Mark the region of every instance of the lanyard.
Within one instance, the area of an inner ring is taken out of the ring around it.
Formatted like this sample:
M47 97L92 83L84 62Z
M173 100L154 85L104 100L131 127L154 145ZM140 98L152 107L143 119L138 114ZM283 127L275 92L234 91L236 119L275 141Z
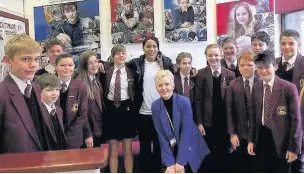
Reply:
M166 111L167 115L170 125L174 138L175 137L174 128L170 117L168 113L168 111Z

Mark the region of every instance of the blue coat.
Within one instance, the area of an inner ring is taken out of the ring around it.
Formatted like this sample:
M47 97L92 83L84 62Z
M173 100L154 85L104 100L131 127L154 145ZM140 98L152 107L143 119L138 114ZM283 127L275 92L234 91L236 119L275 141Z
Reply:
M176 159L174 157L172 150L170 146L170 140L172 137L172 133L169 120L167 115L167 111L164 104L162 98L158 99L152 103L152 116L155 128L158 134L161 150L162 163L166 166L170 166L176 163L185 166L188 162L194 174L198 170L205 156L209 154L209 149L197 127L193 120L193 115L190 100L186 97L177 94L173 94L173 105L172 112L174 132L177 141L178 151Z

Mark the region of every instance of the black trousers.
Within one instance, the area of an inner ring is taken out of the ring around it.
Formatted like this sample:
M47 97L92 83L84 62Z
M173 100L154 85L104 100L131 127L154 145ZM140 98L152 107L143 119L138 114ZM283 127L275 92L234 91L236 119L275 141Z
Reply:
M227 131L219 129L218 127L211 128L205 127L206 134L204 137L207 144L210 150L210 154L207 156L205 158L199 171L201 173L214 173L212 172L221 173L226 173L231 171L231 162L229 159L228 148L229 150L229 135L226 133Z
M248 154L247 145L248 147L248 141L239 137L239 143L240 143L239 147L231 152L229 155L229 160L230 158L232 172L237 173L251 173L252 171L252 164L254 161L255 156L252 156Z
M286 173L290 171L290 169L291 165L289 164L285 158L286 153L281 155L283 156L278 156L276 150L271 130L270 129L266 127L261 125L259 129L258 141L257 142L255 151L256 155L256 159L254 165L253 172L256 173Z
M140 168L141 172L146 173L160 173L162 169L161 160L160 147L157 133L154 126L153 120L151 115L142 115L140 114L138 120L139 118L138 129L138 133L140 144L140 155L139 153L140 159Z

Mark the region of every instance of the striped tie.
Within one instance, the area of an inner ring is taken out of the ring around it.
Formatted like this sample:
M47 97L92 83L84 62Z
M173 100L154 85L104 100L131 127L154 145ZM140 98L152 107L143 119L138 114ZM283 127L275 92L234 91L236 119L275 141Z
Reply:
M116 73L115 85L114 94L114 104L117 108L118 107L120 106L121 98L121 76L120 78L121 71L119 70L117 70Z
M271 118L270 111L271 97L271 93L270 86L267 84L265 84L264 87L265 87L264 102L264 126L268 128L272 127L271 126Z
M185 77L184 80L184 95L188 97L189 99L189 93L190 89L189 88L188 77Z
M24 95L29 98L30 98L31 94L32 85L31 84L27 84L26 89L25 87Z
M247 80L249 79L245 80L245 105L246 103L245 107L246 105L247 119L249 116L249 114L251 102L251 94L249 80Z

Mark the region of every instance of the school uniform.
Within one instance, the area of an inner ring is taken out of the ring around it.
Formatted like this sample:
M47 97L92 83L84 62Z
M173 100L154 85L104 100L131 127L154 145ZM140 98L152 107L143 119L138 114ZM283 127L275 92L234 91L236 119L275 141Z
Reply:
M0 84L0 145L0 153L12 153L33 152L49 150L49 146L47 140L49 138L46 133L46 131L50 131L47 125L51 124L49 121L48 116L41 112L40 87L34 82L25 82L10 73Z
M252 101L249 122L249 134L248 141L254 143L256 158L255 167L254 165L255 172L281 172L285 173L289 171L289 165L286 160L286 152L289 151L298 154L301 152L302 133L301 119L298 93L295 85L283 80L276 76L266 84L266 83L262 81L258 82L253 85L251 103Z
M227 121L225 103L226 90L231 80L232 80L236 77L233 72L221 66L217 71L217 76L212 76L216 72L209 66L205 68L200 70L196 77L195 86L195 99L196 123L203 125L206 132L205 139L210 149L211 153L205 160L204 165L204 172L214 172L219 170L219 172L223 171L228 172L225 169L225 163L226 155L228 152L229 140L229 136L227 130Z
M248 134L249 126L248 126L250 106L251 102L251 93L253 84L259 81L259 80L256 76L252 76L252 77L246 80L243 76L241 76L231 81L229 86L227 90L226 99L227 120L228 132L230 136L237 135L240 143L239 147L230 155L232 159L234 164L234 169L233 167L234 172L250 172L250 164L252 159L249 156L247 152L248 138ZM231 149L232 151L232 144Z
M45 125L49 128L47 134L52 137L53 137L52 140L49 141L50 147L49 151L50 150L65 150L66 148L66 138L64 132L63 120L62 117L63 113L61 108L57 106L56 107L54 103L52 107L51 107L42 101L42 105L41 110L45 115L49 115L48 119L48 123L52 123Z
M191 75L191 72L186 78L179 70L174 76L174 81L175 87L174 92L187 97L190 99L193 108L194 100L194 87L195 77Z
M98 81L96 76L89 76L90 83L93 88L94 99L92 99L88 98L88 119L89 129L91 132L93 136L94 147L100 147L100 146L102 142L102 108L103 110L102 103L103 100L102 95L102 88L98 78Z
M237 63L237 59L235 59L235 60L232 64L228 61L224 59L221 60L221 65L231 71L234 72L236 77L242 76L241 75L241 74L239 70L238 64Z
M128 138L134 138L136 135L135 114L134 99L134 81L133 74L131 70L125 66L120 69L116 68L113 63L109 63L104 65L105 70L105 74L101 74L101 81L104 90L105 106L105 115L104 120L105 132L105 136L107 140L122 140ZM118 99L117 94L119 94Z
M88 119L87 114L88 101L86 88L84 84L80 81L75 79L69 79L66 83L61 82L61 88L59 100L57 100L56 105L60 106L63 111L63 121L64 127L67 143L67 149L76 149L81 148L84 144L84 140L92 136L90 132L83 130L85 129L85 125Z
M303 70L304 64L304 55L303 57L300 53L296 53L292 58L290 58L287 62L284 57L280 57L276 59L277 65L278 65L278 69L276 71L276 75L281 78L294 84L297 86L298 93L300 93L301 89L304 85L304 68ZM292 164L292 172L299 172L304 171L304 154L301 154L298 158L296 163ZM304 113L302 113L302 128L304 124ZM302 153L304 150L304 142L302 142L303 146L302 149Z
M292 83L295 84L298 90L298 94L301 90L301 86L302 88L304 84L304 68L303 70L304 62L304 55L303 57L300 53L296 53L287 63L288 63L285 68L284 65L286 61L285 58L281 57L277 58L276 60L278 67L278 68L276 71L276 75L282 79L283 79Z

